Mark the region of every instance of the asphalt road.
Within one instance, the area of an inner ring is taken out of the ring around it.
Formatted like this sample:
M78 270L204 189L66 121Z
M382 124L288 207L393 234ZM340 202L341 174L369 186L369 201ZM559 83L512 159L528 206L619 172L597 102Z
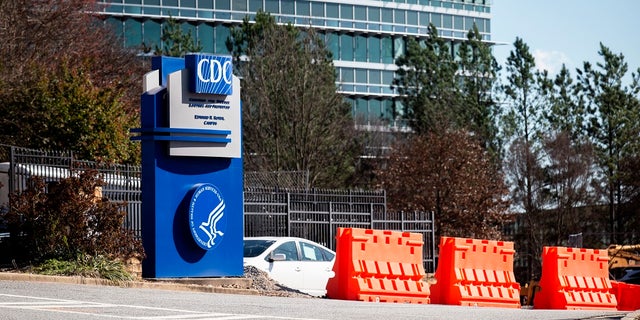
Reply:
M191 319L201 320L206 319L226 320L245 319L358 319L366 320L383 319L492 319L516 319L520 320L541 319L623 319L629 312L607 311L581 311L513 309L404 304L375 303L309 298L270 297L250 295L209 293L87 285L0 280L0 320L28 319L32 320L85 319L144 319L148 320Z

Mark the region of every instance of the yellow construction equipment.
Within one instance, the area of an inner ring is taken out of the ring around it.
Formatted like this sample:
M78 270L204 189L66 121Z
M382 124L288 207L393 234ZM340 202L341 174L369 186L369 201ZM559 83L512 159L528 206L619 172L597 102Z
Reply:
M640 244L633 245L611 245L607 248L609 257L609 269L618 268L622 268L632 266L640 266Z

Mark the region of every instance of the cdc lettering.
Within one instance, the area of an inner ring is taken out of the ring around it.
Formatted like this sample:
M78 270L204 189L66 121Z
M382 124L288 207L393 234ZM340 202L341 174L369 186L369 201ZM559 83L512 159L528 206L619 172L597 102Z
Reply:
M223 64L218 60L216 59L203 59L198 62L197 69L197 76L200 81L204 83L217 83L223 80L227 84L232 85L232 74L231 70L232 66L231 60L225 60ZM208 74L208 78L206 77Z

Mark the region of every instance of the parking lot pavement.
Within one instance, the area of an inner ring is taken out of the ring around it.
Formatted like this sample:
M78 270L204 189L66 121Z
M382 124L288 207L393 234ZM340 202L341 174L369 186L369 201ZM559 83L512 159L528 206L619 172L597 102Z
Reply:
M100 286L115 286L131 288L170 290L212 293L220 293L254 295L261 295L260 290L249 289L251 279L243 278L221 278L199 279L177 279L165 280L156 279L135 281L117 282L103 279L89 278L73 276L51 276L26 273L0 272L0 280L17 281L52 282L58 283L73 284L95 285ZM627 320L640 320L640 310L629 313L622 318L617 317L614 319ZM598 319L613 319L611 318L602 317Z

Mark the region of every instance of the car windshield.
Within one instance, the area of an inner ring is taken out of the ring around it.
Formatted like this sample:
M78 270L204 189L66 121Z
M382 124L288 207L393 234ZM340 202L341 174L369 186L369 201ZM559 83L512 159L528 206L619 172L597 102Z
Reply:
M251 240L244 240L244 254L243 256L248 258L251 257L255 257L261 254L275 242L275 240L249 239Z

